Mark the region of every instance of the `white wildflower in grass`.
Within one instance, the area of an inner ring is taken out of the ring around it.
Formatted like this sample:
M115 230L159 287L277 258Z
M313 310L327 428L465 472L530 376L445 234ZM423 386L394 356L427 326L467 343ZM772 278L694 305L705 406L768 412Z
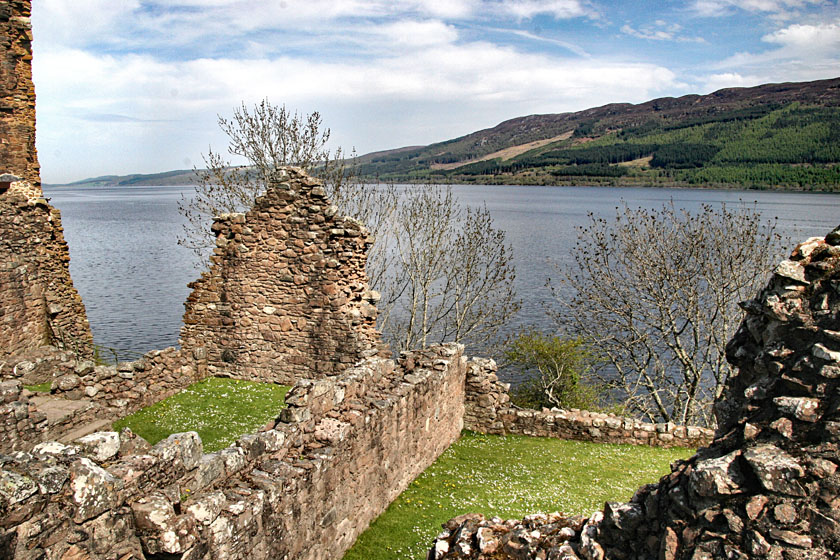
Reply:
M177 394L114 423L114 429L119 430L126 426L153 444L176 432L197 431L202 439L205 452L212 452L228 446L242 435L256 430L276 417L284 406L284 397L289 388L279 385L221 378L210 378L192 385Z
M670 471L669 465L673 460L690 457L694 450L610 445L518 436L491 436L466 432L440 458L412 483L367 530L345 556L343 560L425 559L429 546L443 522L462 513L477 512L487 515L518 519L530 513L555 511L588 515L602 507L605 501L627 501L640 485L657 480Z

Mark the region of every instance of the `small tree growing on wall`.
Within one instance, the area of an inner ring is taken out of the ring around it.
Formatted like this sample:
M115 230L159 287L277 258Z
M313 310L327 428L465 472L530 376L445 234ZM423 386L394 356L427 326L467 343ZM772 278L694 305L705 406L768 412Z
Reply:
M776 259L782 243L773 221L763 221L756 209L741 205L735 210L706 204L696 213L678 210L671 204L659 210L631 209L625 206L612 222L590 215L590 224L580 231L574 254L576 269L567 274L561 286L553 286L558 307L554 316L562 329L588 339L608 366L600 369L600 379L623 400L627 411L655 421L705 425L712 423L711 404L719 396L732 369L725 359L725 346L743 316L738 304L752 296Z

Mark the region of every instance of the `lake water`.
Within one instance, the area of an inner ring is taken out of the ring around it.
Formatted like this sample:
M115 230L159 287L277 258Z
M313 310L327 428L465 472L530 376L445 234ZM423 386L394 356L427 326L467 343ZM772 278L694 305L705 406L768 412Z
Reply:
M178 200L192 192L192 187L147 187L45 188L45 195L61 210L66 239L70 247L72 278L85 303L96 343L104 346L140 353L177 344L183 311L183 303L189 292L186 284L199 276L192 253L176 244L184 220L178 211ZM672 200L676 207L695 211L703 203L735 205L740 201L757 204L764 217L778 217L780 231L796 240L827 233L840 223L840 195L705 190L586 187L456 186L452 190L465 205L487 205L498 228L505 230L514 253L517 272L516 287L523 304L520 313L508 327L512 331L529 324L551 326L542 305L550 296L545 285L547 278L558 275L557 267L569 266L577 228L588 223L588 213L611 219L623 202L632 207L658 208Z

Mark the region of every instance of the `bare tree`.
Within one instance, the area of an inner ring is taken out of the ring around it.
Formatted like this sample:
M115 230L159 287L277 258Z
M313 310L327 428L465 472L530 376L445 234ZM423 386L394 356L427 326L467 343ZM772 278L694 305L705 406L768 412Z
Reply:
M434 186L399 189L394 184L362 183L340 149L333 155L326 147L330 129L323 130L319 113L301 116L263 101L251 109L243 105L235 110L232 120L219 117L219 125L229 138L228 152L247 161L245 166L234 167L218 153L210 151L204 159L207 170L196 170L199 178L193 197L184 197L178 207L188 220L179 243L197 252L204 264L214 244L209 225L214 215L247 210L264 191L273 172L281 166L296 165L325 180L326 192L342 213L364 222L375 241L368 256L367 269L370 286L382 293L379 324L385 338L401 350L441 341L482 342L494 336L504 321L519 309L513 286L514 273L511 251L501 230L493 228L489 211L465 209L455 200L449 188Z
M563 290L555 290L555 299L561 305L555 315L561 328L590 342L609 367L598 372L602 381L624 400L627 411L657 421L706 425L712 423L711 403L720 394L732 370L725 358L725 346L741 319L738 303L749 298L776 259L782 243L774 221L763 221L755 207L741 205L735 210L704 205L698 213L676 210L673 203L659 210L631 209L625 206L613 223L590 215L590 226L581 229L574 254L577 270L566 275L564 284L573 290L568 298Z
M391 268L376 288L383 292L381 324L382 331L399 350L424 347L432 343L447 341L482 344L492 339L504 323L518 311L520 304L514 289L515 270L512 261L512 251L505 241L505 232L493 227L492 217L486 207L477 209L463 207L452 194L451 188L438 185L426 185L404 191L399 200L389 238L381 249L390 254Z
M203 157L205 170L195 169L198 179L193 197L182 197L178 208L187 219L183 235L177 242L193 251L199 256L200 266L206 266L208 257L213 245L213 238L209 228L212 218L225 213L240 212L250 208L258 196L264 193L270 174L282 166L296 166L315 172L323 177L331 191L339 191L342 183L349 176L340 150L332 157L326 146L331 130L322 128L321 118L318 112L307 115L289 112L284 105L279 107L264 100L250 109L244 103L235 109L231 121L220 116L217 123L229 138L228 153L245 160L247 165L233 165L219 153L211 150Z

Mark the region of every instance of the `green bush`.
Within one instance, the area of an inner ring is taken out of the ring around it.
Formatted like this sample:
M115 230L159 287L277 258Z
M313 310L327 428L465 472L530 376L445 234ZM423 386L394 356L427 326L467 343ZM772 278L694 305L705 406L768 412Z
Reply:
M603 390L598 386L589 382L590 372L599 359L589 345L581 338L566 339L532 330L520 334L510 342L505 350L505 357L509 365L527 375L526 380L513 390L512 401L516 405L528 408L556 407L565 408L599 409Z

